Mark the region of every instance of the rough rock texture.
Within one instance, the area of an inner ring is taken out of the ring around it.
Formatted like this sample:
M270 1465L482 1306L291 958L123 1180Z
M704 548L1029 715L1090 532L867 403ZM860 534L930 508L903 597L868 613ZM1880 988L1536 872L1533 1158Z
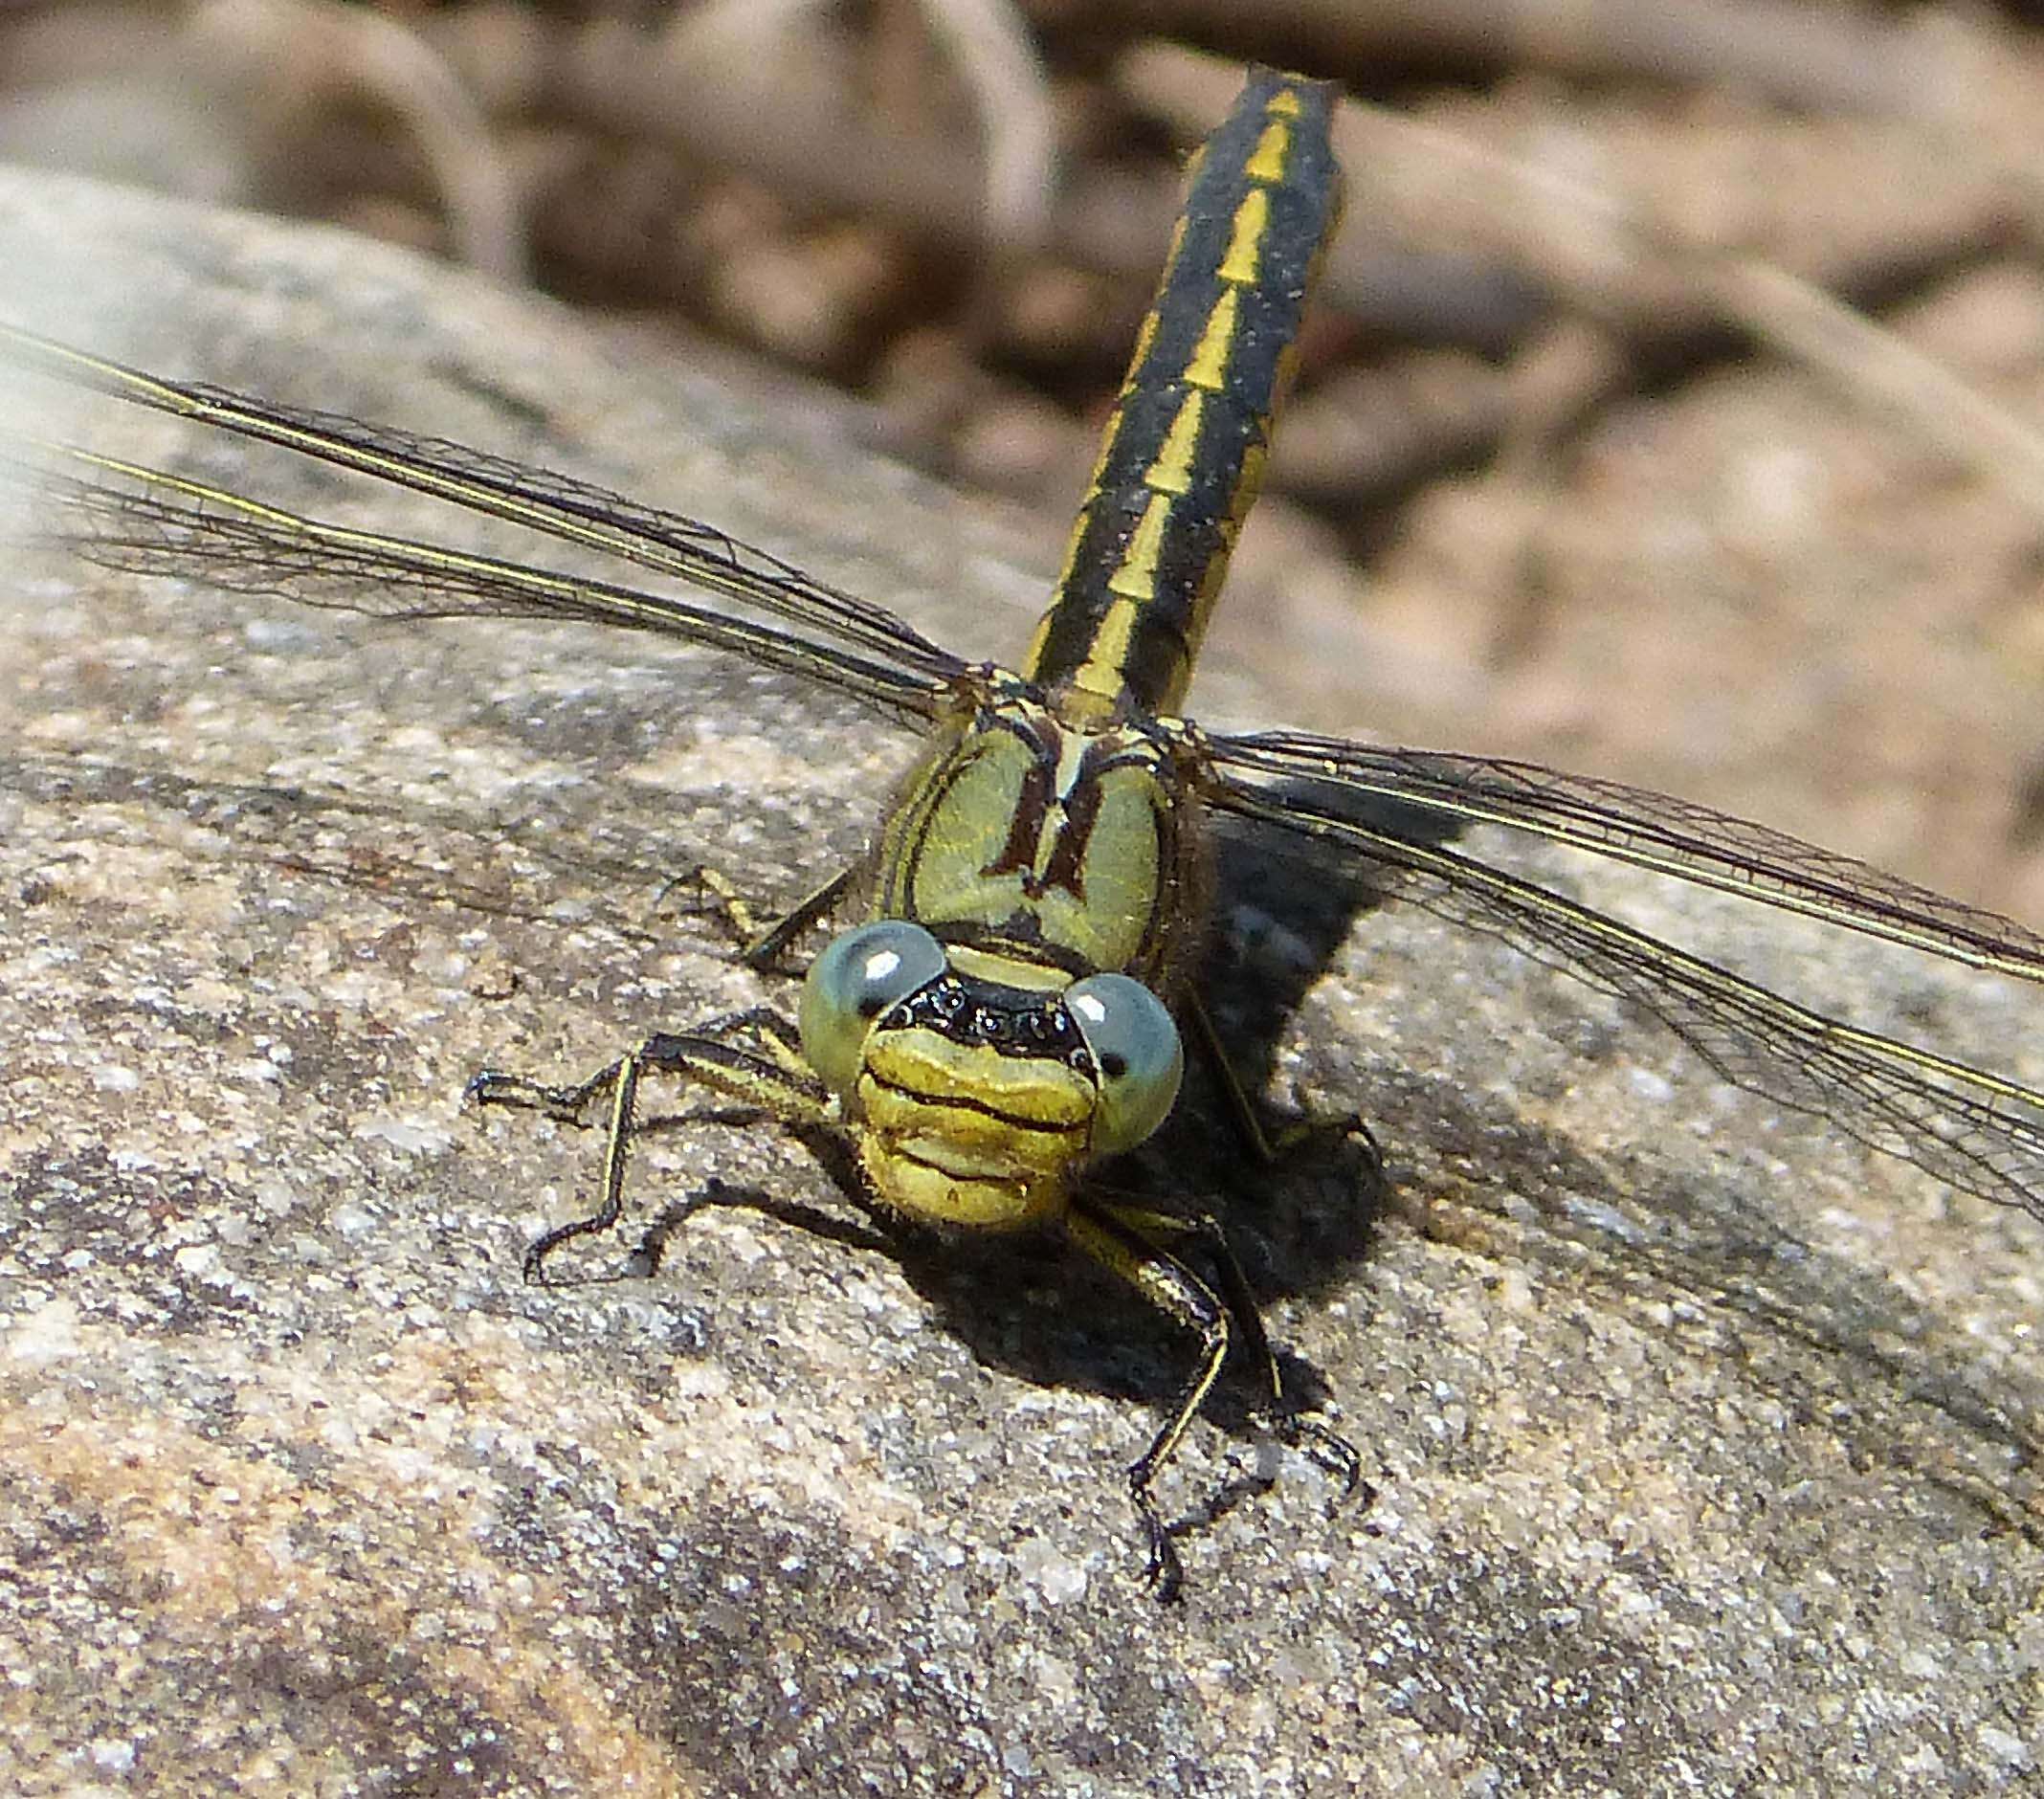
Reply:
M662 882L708 860L766 902L790 900L853 852L904 749L889 730L789 681L652 640L491 624L394 629L10 549L0 568L0 1785L18 1792L1951 1793L2044 1781L2037 1484L2044 1233L1731 1092L1625 1011L1417 913L1366 917L1270 1050L1279 1102L1369 1113L1391 1163L1385 1203L1337 1156L1218 1183L1278 1335L1363 1451L1375 1502L1344 1507L1310 1463L1264 1456L1234 1405L1194 1432L1166 1495L1186 1520L1187 1602L1165 1610L1146 1596L1119 1476L1172 1388L1183 1345L1053 1253L890 1253L797 1144L664 1097L633 1169L632 1220L585 1265L628 1278L547 1291L521 1282L523 1245L585 1203L599 1144L527 1117L465 1114L462 1082L486 1063L569 1077L646 1031L786 994L733 966L717 922ZM665 363L624 366L557 314L352 241L11 177L0 186L6 306L142 362L544 460L703 516L900 610L972 654L1012 654L1057 545L1014 545L946 496L842 452L830 428ZM2037 999L1596 871L1557 870L1582 892L1816 997L2038 1079ZM75 431L292 500L513 549L507 535L98 411ZM654 1278L630 1277L643 1231L714 1178L760 1190L767 1209L708 1208L677 1226ZM1227 1165L1196 1100L1152 1172Z

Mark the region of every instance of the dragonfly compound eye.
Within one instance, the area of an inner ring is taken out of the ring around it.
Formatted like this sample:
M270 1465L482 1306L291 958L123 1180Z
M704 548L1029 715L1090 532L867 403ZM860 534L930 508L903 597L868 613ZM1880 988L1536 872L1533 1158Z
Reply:
M835 1093L849 1093L856 1078L866 1035L876 1020L890 1008L945 973L948 959L932 933L913 922L889 919L858 926L838 935L813 962L806 977L799 1011L799 1032L803 1055L818 1077Z
M1169 1113L1180 1085L1185 1061L1180 1036L1167 1009L1145 986L1121 973L1096 973L1074 983L1064 993L1064 1003L1093 1056L1100 1095L1093 1125L1091 1147L1098 1154L1113 1154L1134 1148L1152 1134Z

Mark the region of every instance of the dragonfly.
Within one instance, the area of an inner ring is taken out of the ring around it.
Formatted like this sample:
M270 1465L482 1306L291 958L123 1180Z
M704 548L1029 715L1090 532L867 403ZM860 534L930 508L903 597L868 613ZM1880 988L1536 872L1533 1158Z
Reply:
M794 1018L765 1007L647 1036L586 1078L568 1085L486 1069L467 1088L475 1103L529 1107L605 1133L594 1206L532 1245L524 1272L544 1283L552 1251L619 1222L643 1082L671 1077L844 1151L851 1196L879 1219L966 1235L1055 1233L1198 1341L1182 1383L1126 1477L1153 1589L1173 1599L1185 1576L1156 1482L1235 1352L1250 1364L1269 1426L1357 1486L1357 1453L1289 1391L1254 1294L1216 1218L1196 1207L1142 1203L1106 1186L1101 1169L1148 1141L1175 1106L1189 1041L1259 1137L1199 989L1216 824L1242 828L1364 874L1373 889L1501 940L1661 1020L1719 1075L1960 1188L2044 1219L2044 1094L1985 1069L1811 1009L1459 846L1475 826L1503 829L2023 982L2044 982L2044 940L2018 923L1758 824L1655 791L1497 757L1383 745L1294 730L1207 730L1179 711L1242 521L1255 499L1315 268L1340 211L1333 85L1260 67L1193 161L1183 209L1049 607L1018 669L965 660L886 610L689 517L444 440L151 374L2 323L0 362L514 524L621 568L608 579L320 519L84 443L40 436L23 444L47 530L95 562L391 619L525 617L648 631L834 689L924 736L925 745L862 855L753 943L748 959L768 966L812 924L852 916L807 968ZM676 579L688 594L654 590L647 574Z

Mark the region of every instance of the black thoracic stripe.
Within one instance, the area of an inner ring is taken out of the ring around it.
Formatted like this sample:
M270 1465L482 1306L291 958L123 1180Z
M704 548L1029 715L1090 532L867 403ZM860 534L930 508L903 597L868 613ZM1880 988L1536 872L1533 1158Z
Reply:
M1181 225L1073 535L1065 570L1026 672L1034 679L1077 693L1081 709L1175 710L1242 519L1255 496L1276 405L1322 242L1333 228L1340 184L1328 134L1336 91L1329 85L1259 69L1196 165Z
M1100 812L1102 776L1113 764L1113 753L1098 739L1083 750L1078 774L1064 801L1064 821L1053 841L1036 894L1062 887L1078 904L1085 904L1084 862Z

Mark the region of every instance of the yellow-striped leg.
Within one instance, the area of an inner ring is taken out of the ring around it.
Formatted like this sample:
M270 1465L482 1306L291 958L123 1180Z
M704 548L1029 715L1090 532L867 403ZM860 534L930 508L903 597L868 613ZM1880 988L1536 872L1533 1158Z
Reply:
M1382 1150L1365 1117L1359 1111L1323 1119L1307 1118L1285 1125L1275 1134L1266 1126L1255 1100L1243 1084L1210 1011L1198 994L1194 991L1183 997L1178 1011L1193 1025L1193 1042L1227 1100L1237 1133L1256 1160L1269 1165L1284 1160L1313 1139L1337 1136L1361 1143L1372 1183L1382 1182L1383 1166Z
M834 911L867 866L863 860L851 863L823 882L770 925L762 926L753 908L735 882L708 864L700 865L667 882L661 896L690 882L705 890L725 921L745 965L757 971L769 970L795 937Z

